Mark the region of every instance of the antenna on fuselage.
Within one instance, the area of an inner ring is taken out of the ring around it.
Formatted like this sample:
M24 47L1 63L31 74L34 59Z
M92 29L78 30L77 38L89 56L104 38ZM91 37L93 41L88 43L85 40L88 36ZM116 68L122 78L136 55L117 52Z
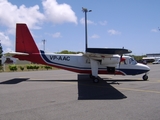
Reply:
M93 10L88 10L87 8L83 8L82 6L82 10L85 14L85 52L88 47L87 34L87 12L91 12Z

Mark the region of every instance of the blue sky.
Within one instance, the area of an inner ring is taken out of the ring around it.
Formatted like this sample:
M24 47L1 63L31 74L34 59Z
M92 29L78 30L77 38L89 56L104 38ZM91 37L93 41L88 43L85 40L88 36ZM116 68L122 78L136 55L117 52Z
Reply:
M80 0L82 1L74 0L10 0L0 0L0 38L3 48L4 52L14 51L15 47L15 29L16 23L26 23L29 27L30 30L39 49L43 49L42 39L46 39L46 43L45 47L47 52L58 52L63 50L76 51L85 51L84 13L82 11L82 7L88 8L88 10L93 10L87 14L88 20L88 46L91 47L121 48L123 47L132 50L132 54L139 55L143 55L149 53L160 53L160 32L157 27L160 27L160 0L103 0L99 1L95 0Z

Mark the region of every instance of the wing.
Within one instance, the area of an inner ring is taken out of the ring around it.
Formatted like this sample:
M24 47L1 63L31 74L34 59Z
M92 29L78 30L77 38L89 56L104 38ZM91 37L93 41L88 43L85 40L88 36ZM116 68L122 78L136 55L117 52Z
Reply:
M120 62L121 58L123 54L131 53L133 51L127 50L129 49L113 48L87 48L86 51L87 52L83 55L89 58L91 63L89 64L91 64L91 68L93 81L97 82L98 78L97 79L98 75L98 66L101 65L106 66L106 68L107 72L113 74L115 73L115 69Z
M106 54L112 54L113 55L114 54L119 54L120 55L130 53L133 51L127 49L121 48L87 48L86 51L86 53L93 53Z
M92 59L99 60L103 59L104 58L113 57L113 55L116 56L117 55L121 55L130 53L133 52L127 49L119 48L88 48L87 47L86 52L84 55Z

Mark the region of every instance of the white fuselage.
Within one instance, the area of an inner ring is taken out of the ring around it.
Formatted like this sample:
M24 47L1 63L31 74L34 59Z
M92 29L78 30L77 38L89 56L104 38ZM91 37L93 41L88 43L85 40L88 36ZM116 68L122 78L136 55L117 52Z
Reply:
M41 51L41 56L44 61L49 65L51 65L55 67L57 67L68 70L75 72L82 73L91 73L91 69L90 58L87 57L82 54L62 54L42 53ZM124 56L122 57L126 60L122 62L121 63L120 61L120 56L118 55L114 55L112 56L103 58L98 60L98 73L101 74L107 74L107 67L111 67L110 66L117 68L116 69L117 74L128 75L132 75L141 74L146 72L150 70L150 69L148 66L138 63L132 58L128 56Z

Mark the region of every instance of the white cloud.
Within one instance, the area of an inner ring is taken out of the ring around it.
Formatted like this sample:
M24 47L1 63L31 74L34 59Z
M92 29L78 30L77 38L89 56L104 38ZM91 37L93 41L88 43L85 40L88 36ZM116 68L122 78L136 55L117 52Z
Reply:
M99 37L99 35L95 34L90 37L94 39L100 38Z
M113 29L110 30L108 30L108 33L111 35L120 35L122 33Z
M107 25L107 21L100 21L99 24L104 26Z
M72 22L76 24L77 24L77 18L73 10L72 10L70 5L64 3L62 4L58 4L56 0L43 0L42 4L44 9L45 14L48 20L49 20L55 24L57 23L60 24L66 22Z
M27 8L25 5L22 5L19 7L15 5L14 5L6 0L0 0L0 22L1 20L0 24L3 25L7 26L9 28L15 28L16 25L14 24L19 23L27 23L27 25L31 28L40 28L36 25L42 22L45 18L45 16L41 13L39 11L39 7L40 6L36 5L32 7Z
M11 47L12 45L11 41L8 36L7 37L4 33L0 32L0 42L2 45L3 46L7 47Z
M0 26L6 27L6 29L2 30L9 34L15 34L15 31L16 23L26 23L30 29L39 29L41 24L44 22L48 21L47 20L52 22L55 24L63 23L67 22L71 22L77 24L77 18L73 10L72 10L70 5L63 3L65 4L58 4L56 0L42 0L42 4L44 9L44 13L40 12L40 9L38 5L27 7L24 5L22 5L18 6L13 4L7 0L0 0ZM1 42L7 51L11 50L12 47L11 41L7 36L0 32L0 36ZM57 37L62 35L56 33ZM41 46L43 45L39 44L39 48L43 47ZM7 48L10 47L11 47L11 48Z
M45 33L45 34L54 38L58 38L62 37L61 33L59 32L57 32L53 34L49 33Z
M88 20L87 19L87 24L92 24L96 25L96 23L92 22L94 21ZM81 24L85 24L85 18L81 18L80 21Z
M56 38L62 37L60 32L57 32L52 35L55 39Z
M12 52L15 51L10 48L6 48L3 50L3 54L4 53Z
M41 13L39 9L40 9L38 5L30 6L32 7L27 7L24 5L18 6L13 4L7 0L0 0L0 25L6 26L9 30L7 30L9 34L10 33L14 31L11 29L15 29L16 25L16 23L25 23L27 24L29 28L35 29L39 29L40 27L39 25L43 23L46 20L53 22L55 24L59 23L72 22L76 24L77 24L77 18L73 10L72 10L70 5L64 3L62 4L58 4L56 0L43 0L42 3L44 9L44 13Z
M151 32L158 32L158 30L156 29L151 29Z

